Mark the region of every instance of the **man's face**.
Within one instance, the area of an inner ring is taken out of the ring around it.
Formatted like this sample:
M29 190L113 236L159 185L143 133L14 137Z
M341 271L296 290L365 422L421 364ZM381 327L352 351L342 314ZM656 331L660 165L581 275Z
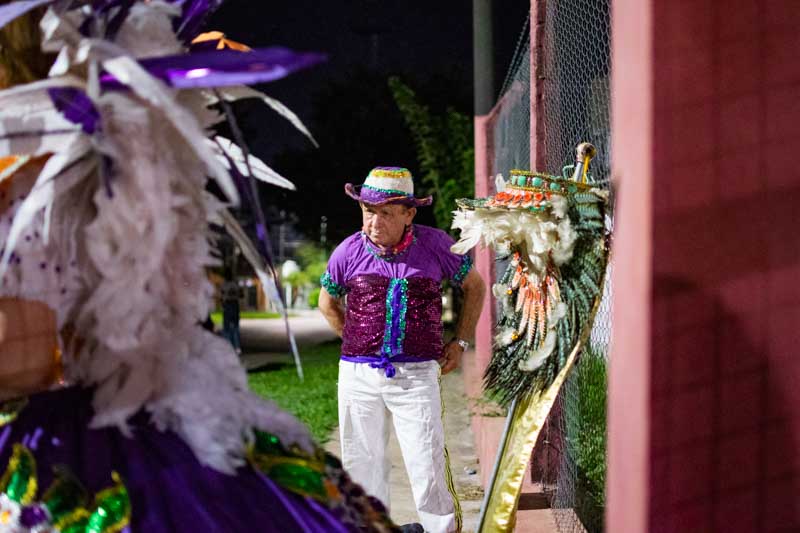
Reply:
M374 243L384 247L389 247L398 243L402 237L406 226L410 225L416 213L416 208L398 204L378 205L372 205L361 203L363 225L362 229Z

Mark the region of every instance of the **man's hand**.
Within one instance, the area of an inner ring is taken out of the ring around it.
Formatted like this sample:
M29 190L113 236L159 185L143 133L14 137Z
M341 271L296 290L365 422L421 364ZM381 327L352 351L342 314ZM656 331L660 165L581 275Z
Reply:
M438 360L441 370L443 376L459 367L462 354L464 350L454 339L445 345L442 351L442 355Z

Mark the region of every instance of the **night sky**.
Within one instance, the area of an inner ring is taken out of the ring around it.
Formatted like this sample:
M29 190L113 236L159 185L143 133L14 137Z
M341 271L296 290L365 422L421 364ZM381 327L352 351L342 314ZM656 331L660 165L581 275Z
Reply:
M297 194L270 190L265 203L274 207L280 204L297 213L299 199L313 189L305 180L330 179L334 200L344 203L348 201L340 191L344 181L361 181L372 166L398 164L417 172L413 143L386 87L388 76L397 75L417 92L421 100L435 111L450 107L468 115L473 115L472 6L471 0L355 0L336 2L317 0L270 1L258 0L228 0L209 20L206 28L223 31L228 38L256 47L280 45L294 49L327 53L328 61L280 81L256 88L278 99L297 113L324 146L317 150L284 120L259 105L242 105L236 110L249 145L256 154L299 186ZM530 8L529 0L494 0L495 91L499 90ZM306 158L328 168L328 173L298 167L296 160ZM331 121L349 122L352 116L354 123L342 128L342 135L331 134ZM364 103L343 102L352 94ZM393 132L379 131L383 124ZM339 164L339 158L347 158L346 164ZM338 106L345 108L336 116ZM374 138L389 135L381 141Z

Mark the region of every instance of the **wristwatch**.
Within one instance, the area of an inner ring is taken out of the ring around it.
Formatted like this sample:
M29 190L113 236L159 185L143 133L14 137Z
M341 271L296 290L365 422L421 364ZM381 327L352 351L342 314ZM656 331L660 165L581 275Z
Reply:
M463 351L469 350L468 349L470 345L468 341L462 339L455 337L457 338L453 338L451 342L454 341L461 347Z

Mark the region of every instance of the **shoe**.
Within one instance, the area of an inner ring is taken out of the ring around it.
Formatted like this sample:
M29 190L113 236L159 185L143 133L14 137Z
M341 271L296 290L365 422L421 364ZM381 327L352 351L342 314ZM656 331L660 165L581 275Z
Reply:
M404 533L425 533L423 528L421 524L417 523L410 523L400 526L400 531Z

